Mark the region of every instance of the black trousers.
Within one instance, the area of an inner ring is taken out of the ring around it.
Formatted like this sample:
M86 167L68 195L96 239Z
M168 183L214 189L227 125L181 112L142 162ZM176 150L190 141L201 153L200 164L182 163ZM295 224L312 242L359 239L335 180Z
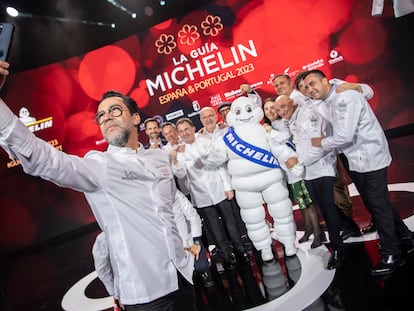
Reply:
M234 197L231 201L230 199L230 203L232 207L239 230L240 235L243 237L243 236L247 236L247 230L245 224L242 219L240 213L240 207L237 202L235 198Z
M229 238L236 249L243 250L243 246L241 236L233 210L230 202L226 199L216 204L217 205L201 208L197 208L197 210L205 222L204 222L215 243L224 256L227 261L230 254L230 249L227 242ZM225 230L224 232L222 224L224 225Z
M125 310L130 311L130 310L149 311L196 311L196 297L195 293L194 286L185 279L181 274L177 272L179 289L178 290L167 295L159 298L151 302L147 303L132 305L125 305Z
M340 233L341 223L339 214L341 212L334 202L334 183L335 179L334 177L326 176L327 177L322 177L311 180L306 180L305 182L311 197L314 202L319 208L326 223L332 248L334 250L342 250L343 242Z
M374 221L376 225L378 234L382 245L382 251L383 255L400 255L399 244L399 238L407 237L411 236L411 232L402 220L399 214L395 209L391 202L387 184L387 168L364 173L352 171L349 172L350 176L359 192L363 201L367 208L371 213Z

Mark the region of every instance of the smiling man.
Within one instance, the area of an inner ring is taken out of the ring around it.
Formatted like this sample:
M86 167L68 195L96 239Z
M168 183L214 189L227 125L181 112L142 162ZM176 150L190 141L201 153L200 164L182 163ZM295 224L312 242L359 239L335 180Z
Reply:
M304 78L305 87L308 91L309 96L316 100L321 100L329 109L333 131L332 135L312 138L312 145L327 151L341 149L349 164L349 173L363 200L365 205L371 213L377 228L380 241L382 246L381 253L381 261L371 270L371 274L377 276L390 275L401 263L402 250L412 251L414 247L412 233L403 222L391 202L387 186L387 169L392 160L385 134L365 97L358 92L350 90L339 93L335 91L336 86L330 83L324 73L319 70L312 70L307 73Z
M155 118L149 118L144 121L145 132L149 139L148 143L143 147L146 149L152 149L161 148L168 143L167 142L164 138L161 137L161 130L159 121Z

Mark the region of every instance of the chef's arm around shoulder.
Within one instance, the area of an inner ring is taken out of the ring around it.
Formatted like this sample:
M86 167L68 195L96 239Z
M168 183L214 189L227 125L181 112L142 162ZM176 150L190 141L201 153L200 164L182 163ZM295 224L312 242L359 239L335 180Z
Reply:
M321 142L321 146L324 150L328 152L335 149L343 149L351 145L358 127L359 119L362 111L363 103L361 102L366 101L362 97L354 94L351 98L349 97L334 106L335 111L334 118L332 122L333 126L333 135L322 139Z

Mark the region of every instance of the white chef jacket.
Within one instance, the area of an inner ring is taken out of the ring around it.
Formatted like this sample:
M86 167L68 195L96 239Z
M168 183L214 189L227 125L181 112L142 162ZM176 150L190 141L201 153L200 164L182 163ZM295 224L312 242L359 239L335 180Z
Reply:
M333 135L329 137L324 138L321 143L324 150L329 151L339 147L348 159L350 170L362 173L378 170L386 167L390 164L392 159L389 150L388 143L383 130L369 104L359 92L351 90L339 93L331 92L325 101L329 108L333 129Z
M174 220L177 226L178 232L181 238L183 243L183 247L190 247L193 243L193 238L202 236L202 228L201 219L197 212L191 203L185 195L180 191L176 190L173 202L172 209ZM160 153L160 149L149 149L139 148L139 154L143 153L152 154L151 157L155 156L158 153ZM173 176L172 167L170 166L164 168L169 170L168 174ZM170 158L169 152L167 156L169 160Z
M332 123L330 112L328 107L324 101L322 100L315 100L308 98L307 98L314 106L319 114L321 114L324 118ZM373 97L374 93L373 89L367 84L360 83L359 86L360 84L362 91L362 95L366 98L364 99L369 100ZM328 81L333 87L335 91L335 87L341 84L347 82L345 81L340 79L334 78Z
M183 193L177 190L173 206L174 219L177 225L178 230L181 237L183 241L183 246L187 248L193 246L193 238L198 238L202 236L202 224L201 219L196 210L191 203Z
M287 135L277 130L272 129L270 133L267 133L268 140L272 152L276 157L278 161L280 166L285 174L285 177L288 184L292 184L304 179L304 170L303 166L299 163L289 169L287 168L285 163L289 158L294 157L298 157L296 152L296 148L293 143L289 141L291 135L287 136ZM289 127L289 120L282 119L286 121ZM288 127L288 131L290 134L290 130Z
M404 16L414 12L414 0L392 0L393 4L394 14L396 18ZM372 7L372 16L382 16L383 9L384 5L384 0L373 0Z
M299 107L306 104L307 100L305 95L299 91L295 89L294 89L290 95L289 96L290 98L294 100L294 101Z
M271 125L273 129L278 131L286 137L285 140L289 139L291 135L289 127L289 121L283 118L279 118L275 120L273 120Z
M114 285L114 278L111 264L110 260L109 249L106 240L104 232L98 234L92 247L92 253L94 262L95 270L99 278L104 285L109 295L113 296L117 299L119 296L118 292Z
M192 282L193 262L190 255L184 251L171 211L173 191L172 175L168 173L169 159L164 152L159 150L165 157L142 154L137 157L137 152L129 148L109 146L107 152L91 151L83 158L61 152L46 142L35 137L28 129L9 109L0 99L0 145L20 160L25 172L53 182L60 186L73 189L84 193L99 225L106 235L108 244L110 244L110 255L114 276L114 286L119 289L120 301L124 304L130 305L152 301L178 289L177 270L190 282Z
M203 153L204 153L214 145L215 141L222 140L224 135L228 132L228 126L221 128L217 125L212 133L211 133L206 130L201 134L197 134L196 139L198 140L198 144L199 148L204 148ZM218 172L221 176L223 183L225 191L229 191L233 190L231 183L231 177L228 171L226 164L224 164L217 167L215 166L212 168L218 168Z
M184 178L180 178L176 177L176 180L179 188L183 194L187 196L188 195L190 194L189 187L189 186L186 179ZM170 153L173 148L176 149L180 144L184 144L179 138L178 144L172 145L169 141L166 145L162 146L162 149L168 153L170 156Z
M293 137L293 142L295 145L299 163L305 166L305 180L310 180L322 177L330 176L334 177L336 174L336 155L335 150L325 151L321 148L313 147L311 143L311 138L332 135L332 128L328 121L318 114L316 110L311 105L307 104L298 107L292 115L289 121L290 127Z
M207 148L203 146L201 141L197 139L191 144L185 144L185 152L177 153L177 164L173 166L174 174L179 178L187 177L193 205L199 208L213 206L226 199L224 182L218 168L209 167L204 163L199 151L199 148ZM229 174L227 183L231 184L231 179Z
M359 83L360 88L361 86L363 96L368 100L372 99L374 92L372 88L367 84L363 83ZM347 81L336 78L334 78L329 80L329 83L337 86L346 82L348 82Z
M332 124L333 121L329 109L328 105L322 100L315 100L308 98L306 99L311 102L318 113ZM368 100L372 98L374 94L374 92L372 88L367 84L360 83L359 85L361 86L362 90L362 95ZM334 78L328 81L330 82L328 83L332 84L334 91L335 87L341 84L347 82L338 78ZM337 153L342 153L342 151L339 147L337 148L336 149Z

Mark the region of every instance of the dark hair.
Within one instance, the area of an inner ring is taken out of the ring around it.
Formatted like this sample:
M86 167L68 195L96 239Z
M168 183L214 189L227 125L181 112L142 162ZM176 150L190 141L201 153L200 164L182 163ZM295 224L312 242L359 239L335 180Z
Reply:
M159 128L160 126L160 125L159 121L155 118L150 117L152 118L147 118L144 122L144 127L146 128L148 123L151 122L156 122Z
M135 113L138 113L139 115L139 110L136 102L134 99L119 92L112 90L108 90L110 91L105 92L100 100L99 99L98 105L105 99L111 97L117 97L121 98L123 102L127 107L131 115Z
M222 102L218 107L217 109L218 113L221 113L221 110L223 110L223 108L227 107L231 107L231 102Z
M309 71L301 71L303 72L299 72L297 76L295 77L295 81L294 81L296 89L300 90L299 89L299 84L301 80L305 80L303 79L307 76L308 72Z
M194 125L191 119L186 117L182 117L184 118L179 118L181 119L177 120L176 124L176 128L179 124L183 123L187 123L191 126L194 127Z
M313 70L307 71L303 78L304 79L310 74L315 74L321 78L322 80L322 78L326 78L326 76L321 70L315 69Z
M270 97L266 98L263 102L263 113L264 111L264 106L267 102L271 101L273 102L277 99L274 97ZM264 123L266 123L270 125L272 125L272 121L264 114L263 119ZM278 120L280 118L278 114L277 117Z
M276 98L274 97L269 97L264 100L263 101L263 107L264 105L264 104L268 102L269 101L273 101L274 102Z
M271 126L272 125L272 121L267 117L264 115L263 119L263 123L265 123Z

